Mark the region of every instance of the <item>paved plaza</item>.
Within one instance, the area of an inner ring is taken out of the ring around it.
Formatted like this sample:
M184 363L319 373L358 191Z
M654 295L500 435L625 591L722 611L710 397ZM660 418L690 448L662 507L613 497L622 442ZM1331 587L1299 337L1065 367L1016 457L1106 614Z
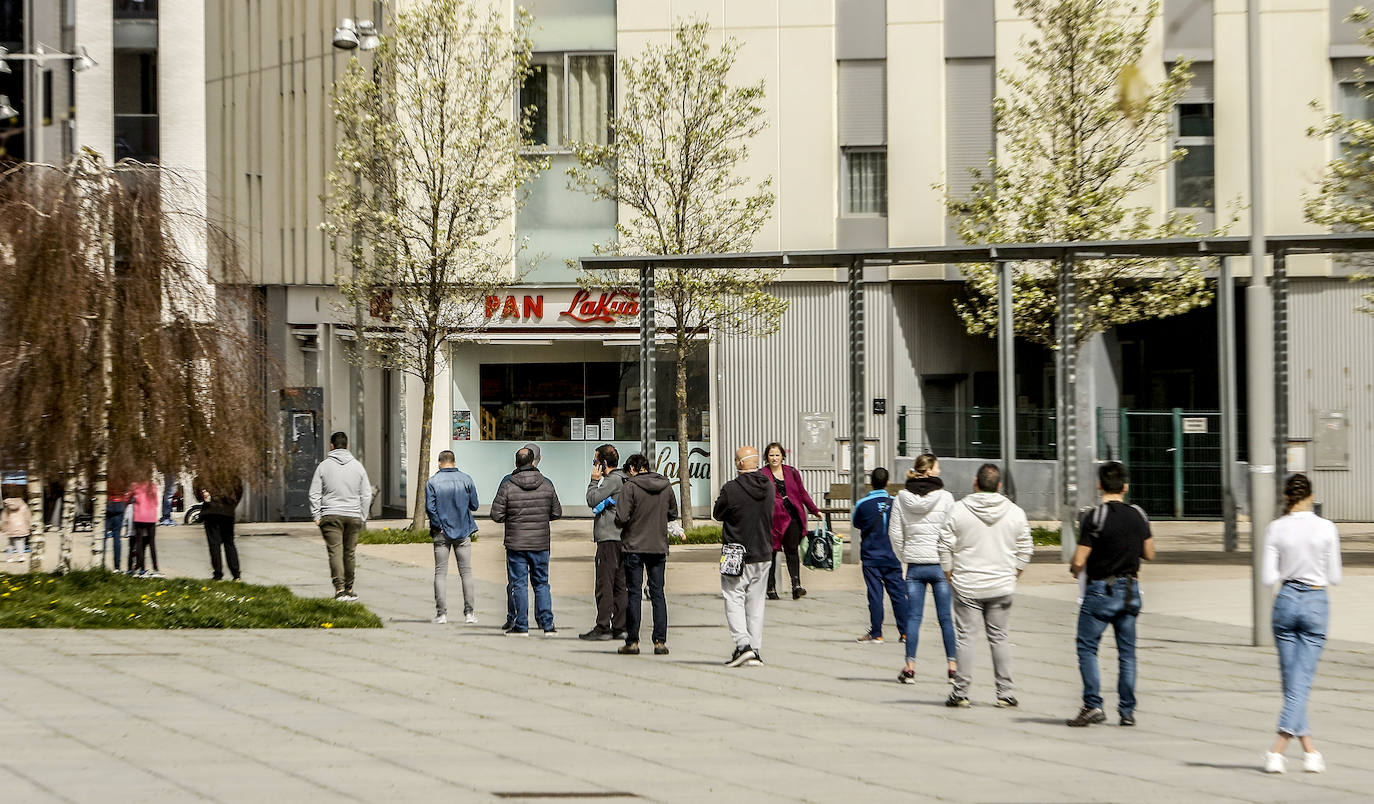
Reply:
M720 665L731 649L718 596L714 546L674 548L668 571L671 656L618 656L614 644L576 639L592 623L589 522L560 522L551 561L558 637L503 637L503 564L498 528L482 520L483 538L473 547L479 582L479 624L432 625L431 554L426 545L360 547L358 593L387 624L382 630L146 631L3 631L0 641L0 802L538 801L562 798L663 801L965 801L970 802L1369 801L1374 791L1374 630L1364 616L1374 602L1374 535L1368 526L1341 526L1347 549L1347 583L1334 591L1332 632L1311 702L1314 730L1331 769L1324 775L1301 774L1295 746L1286 777L1270 777L1258 771L1281 703L1274 651L1249 647L1248 556L1220 553L1213 526L1160 526L1161 561L1145 570L1137 728L1063 726L1078 706L1073 589L1055 548L1040 548L1012 612L1019 710L995 708L987 652L979 652L970 710L944 708L947 687L933 610L928 605L915 687L896 684L902 645L859 645L867 617L858 567L847 564L833 575L804 571L809 597L768 603L762 667L727 669ZM241 525L245 579L287 584L302 596L331 593L322 541L309 525ZM202 531L185 526L158 530L163 569L171 574L209 575ZM1108 708L1114 707L1115 653L1107 639L1102 652ZM452 570L449 603L462 599Z

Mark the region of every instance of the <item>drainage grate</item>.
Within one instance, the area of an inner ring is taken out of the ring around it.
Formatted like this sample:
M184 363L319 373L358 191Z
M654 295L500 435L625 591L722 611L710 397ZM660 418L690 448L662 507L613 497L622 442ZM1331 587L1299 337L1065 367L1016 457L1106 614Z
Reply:
M619 798L641 798L637 794L620 791L530 791L526 792L516 791L492 792L496 798L505 799L596 799Z

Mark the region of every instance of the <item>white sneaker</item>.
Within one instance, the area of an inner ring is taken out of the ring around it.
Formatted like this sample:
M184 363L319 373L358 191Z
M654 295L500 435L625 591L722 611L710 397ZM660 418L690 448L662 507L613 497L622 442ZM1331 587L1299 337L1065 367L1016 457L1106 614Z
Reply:
M1326 769L1326 765L1323 757L1320 752L1314 752L1308 753L1304 752L1303 766L1304 772L1315 773L1323 773Z
M1285 757L1281 754L1270 752L1266 752L1264 756L1264 772L1274 774L1280 774L1285 773L1286 769Z
M443 614L439 614L432 619L433 624L447 624L447 617Z
M468 624L475 624L478 622L476 614L473 612L469 612L465 614L465 622Z

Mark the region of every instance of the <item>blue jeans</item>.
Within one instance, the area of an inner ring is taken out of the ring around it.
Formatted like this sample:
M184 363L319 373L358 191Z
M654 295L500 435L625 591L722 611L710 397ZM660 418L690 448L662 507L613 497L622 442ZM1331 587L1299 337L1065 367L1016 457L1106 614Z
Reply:
M640 591L643 587L646 571L653 618L652 639L655 643L666 642L668 622L666 599L664 593L666 554L658 554L627 552L622 556L627 588L635 592L626 596L626 644L638 643L641 623L642 595Z
M1277 732L1301 738L1310 734L1307 718L1307 702L1319 659L1324 646L1329 612L1328 596L1325 590L1285 583L1280 588L1274 602L1272 619L1275 642L1278 654L1284 699L1284 705L1278 721Z
M528 613L528 585L533 585L537 624L546 631L554 628L551 594L548 580L549 550L535 551L506 550L508 580L512 587L512 597L514 608L514 628L519 631L527 631L529 626Z
M105 532L104 539L113 541L113 569L118 572L121 561L121 538L124 532L125 512L124 504L120 504L117 510L112 510L113 506L107 506L105 517Z
M955 632L952 614L952 590L939 564L912 564L907 566L906 588L908 612L906 623L906 660L915 661L926 594L926 587L930 588L934 599L947 661L954 661L957 654Z
M1118 653L1118 712L1124 715L1133 713L1136 703L1134 692L1137 668L1136 649L1136 623L1142 604L1138 580L1113 579L1089 581L1078 618L1076 643L1080 672L1083 684L1083 706L1101 709L1103 700L1100 694L1100 677L1097 655L1101 639L1108 625L1113 627Z
M870 616L870 625L869 634L874 637L881 637L884 616L883 597L885 588L892 602L894 617L900 633L906 633L908 617L907 589L902 581L900 565L893 567L873 566L865 564L862 569L867 591L867 597Z

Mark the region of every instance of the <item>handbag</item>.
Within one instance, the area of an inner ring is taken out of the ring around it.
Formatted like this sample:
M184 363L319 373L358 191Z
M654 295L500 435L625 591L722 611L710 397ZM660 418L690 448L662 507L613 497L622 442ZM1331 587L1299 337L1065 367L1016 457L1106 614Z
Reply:
M721 576L738 577L742 575L745 557L745 548L743 544L733 543L721 544L720 571Z
M802 564L813 570L834 571L841 561L842 540L832 532L822 527L808 532L803 545Z

